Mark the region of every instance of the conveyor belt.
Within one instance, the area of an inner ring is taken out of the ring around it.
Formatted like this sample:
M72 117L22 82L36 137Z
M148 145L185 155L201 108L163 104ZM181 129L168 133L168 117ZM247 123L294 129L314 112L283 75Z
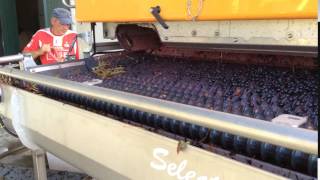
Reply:
M114 67L123 66L126 72L116 76L104 80L99 86L166 100L236 114L247 116L268 121L279 115L284 113L302 116L307 116L309 121L303 128L318 129L318 102L317 98L318 92L318 75L316 70L295 70L284 68L276 68L260 66L249 66L233 64L224 64L206 61L192 61L184 59L177 59L159 58L155 56L142 56L144 57L126 58L118 59L111 62ZM83 72L69 72L66 74L62 74L60 78L81 82L87 81L98 77L93 73Z
M269 120L282 113L286 113L309 117L308 123L303 128L317 129L318 117L316 113L317 105L317 75L315 71L307 70L295 70L294 72L289 69L227 64L220 64L215 62L193 61L182 59L168 59L151 56L135 57L118 58L110 62L113 67L124 66L124 73L105 79L99 86L167 100L220 111L242 115L264 120ZM316 156L265 143L231 134L209 129L195 125L121 106L46 87L39 86L39 90L45 95L82 105L95 110L116 116L119 120L126 119L183 136L192 140L220 146L220 147L283 167L314 176L316 172ZM66 71L60 74L61 78L82 82L98 78L94 73L82 71Z

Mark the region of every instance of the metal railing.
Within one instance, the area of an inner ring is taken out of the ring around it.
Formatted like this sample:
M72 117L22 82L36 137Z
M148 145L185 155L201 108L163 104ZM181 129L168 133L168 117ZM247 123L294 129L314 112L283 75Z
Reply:
M10 63L19 62L23 60L24 59L24 55L22 54L15 54L17 55L13 55L0 57L0 64Z

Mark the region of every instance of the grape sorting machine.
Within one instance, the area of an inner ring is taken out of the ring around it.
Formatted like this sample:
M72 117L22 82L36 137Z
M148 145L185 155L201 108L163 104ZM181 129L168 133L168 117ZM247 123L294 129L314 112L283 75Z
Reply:
M200 39L201 28L215 28L218 24L212 24L211 20L224 19L229 15L219 11L221 16L214 14L203 6L203 16L194 17L192 22L187 23L179 16L184 16L180 11L170 12L166 1L159 1L160 7L150 4L152 15L134 14L134 10L148 5L133 1L134 7L125 6L125 15L117 12L102 16L104 7L112 11L120 8L118 2L109 2L108 6L103 6L105 1L98 1L94 3L78 0L76 6L79 21L102 21L119 23L109 23L104 27L109 37L116 36L124 50L101 54L94 49L94 55L88 58L51 65L44 65L27 68L23 71L8 67L0 67L1 91L0 113L6 121L7 128L15 131L25 145L34 150L46 150L97 179L241 179L315 179L317 170L318 132L318 78L314 34L314 19L267 21L281 28L290 24L303 24L306 26L287 26L285 39L276 32L270 35L253 37L243 33L248 26L255 27L266 25L266 21L249 21L243 25L238 21L230 21L228 26L238 27L239 32L223 38L224 23L219 23L220 31L213 35L222 37ZM312 1L306 1L305 7L298 3L289 3L280 16L275 10L261 15L258 11L245 15L241 8L238 12L242 19L267 18L313 18ZM177 22L164 22L159 13L163 7L164 19L183 21L184 29ZM252 9L262 6L251 2L243 2ZM18 57L3 57L0 61L7 62ZM138 21L144 23L120 23L119 21ZM153 15L158 22L148 23ZM93 6L97 8L94 13L89 8ZM196 18L209 22L195 22ZM295 5L300 5L300 10L296 12ZM230 19L237 19L234 13ZM175 7L181 4L171 3ZM233 38L238 35L244 38Z

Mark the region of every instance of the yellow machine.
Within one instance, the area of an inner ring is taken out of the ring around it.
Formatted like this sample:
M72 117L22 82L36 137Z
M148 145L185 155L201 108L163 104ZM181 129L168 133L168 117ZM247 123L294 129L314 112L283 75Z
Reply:
M265 19L317 19L317 1L313 0L280 0L276 1L272 0L260 0L256 1L248 0L227 0L223 1L197 0L185 0L181 1L161 0L154 0L148 1L134 0L128 1L124 0L114 1L96 0L94 1L78 0L76 2L77 20L83 22L151 22L156 21L150 12L150 8L158 6L161 8L161 14L163 19L167 21L185 21L192 20L192 16L199 20L203 21L224 20L242 20Z
M266 0L253 1L248 0L244 1L233 0L223 1L190 0L180 1L171 1L167 0L159 1L111 1L98 0L94 1L78 0L76 3L76 17L79 22L106 22L104 25L104 37L112 39L118 38L122 46L129 48L126 42L135 43L135 35L141 37L138 33L143 34L141 28L136 29L136 34L132 27L127 28L131 31L130 40L127 39L126 28L122 26L120 32L116 38L116 29L118 24L134 24L154 30L164 46L169 46L190 47L189 44L194 47L202 49L216 49L220 51L224 49L243 50L250 50L270 53L301 54L317 57L317 1L313 0L282 0L278 1ZM150 41L155 42L153 35ZM142 49L147 47L141 47L136 49ZM144 32L150 35L150 32Z

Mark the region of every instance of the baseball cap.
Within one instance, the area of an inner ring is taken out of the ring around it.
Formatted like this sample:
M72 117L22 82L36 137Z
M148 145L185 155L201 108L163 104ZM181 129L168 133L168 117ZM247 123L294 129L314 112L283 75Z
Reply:
M72 20L71 14L70 11L66 10L68 9L60 8L56 8L54 9L53 9L52 13L52 17L53 17L57 18L60 22L60 23L65 25L69 25L73 23Z

